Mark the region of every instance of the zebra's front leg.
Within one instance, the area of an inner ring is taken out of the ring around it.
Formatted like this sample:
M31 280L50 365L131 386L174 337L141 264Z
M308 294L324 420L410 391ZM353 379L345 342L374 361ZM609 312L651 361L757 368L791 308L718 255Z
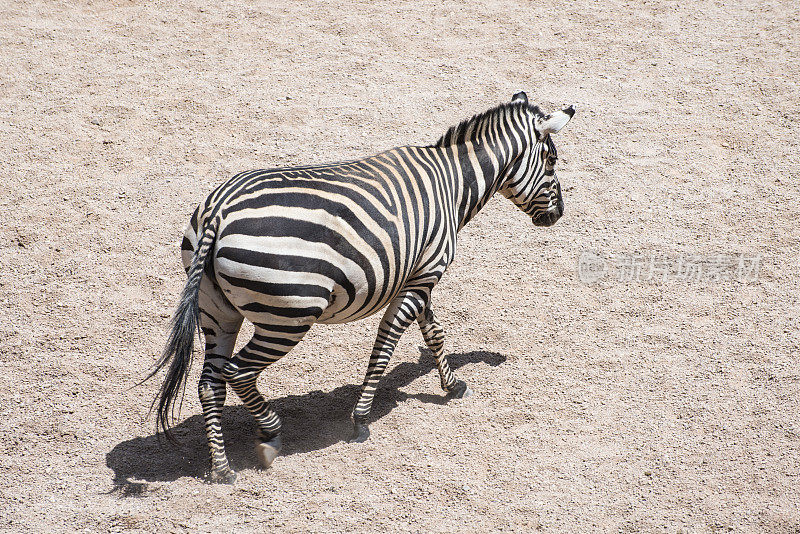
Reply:
M354 426L353 433L348 441L352 443L365 441L369 436L367 421L378 384L386 368L398 341L402 334L416 319L425 307L427 299L418 291L407 290L400 293L391 303L383 316L372 352L365 378L361 388L361 394L352 415Z
M443 390L447 392L449 397L454 398L462 398L470 396L472 392L464 381L457 380L449 365L448 359L443 350L444 344L444 331L441 325L436 318L429 303L428 305L418 317L418 322L424 339L428 347L432 352L434 356L440 376L441 386Z

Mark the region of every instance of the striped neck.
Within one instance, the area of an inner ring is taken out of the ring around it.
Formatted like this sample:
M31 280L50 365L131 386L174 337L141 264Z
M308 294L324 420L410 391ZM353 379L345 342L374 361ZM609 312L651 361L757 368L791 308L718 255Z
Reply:
M451 128L435 145L445 150L449 158L458 164L460 171L454 190L458 210L459 230L470 221L502 185L509 173L529 150L535 139L527 118L530 112L541 113L538 108L519 103L501 105Z

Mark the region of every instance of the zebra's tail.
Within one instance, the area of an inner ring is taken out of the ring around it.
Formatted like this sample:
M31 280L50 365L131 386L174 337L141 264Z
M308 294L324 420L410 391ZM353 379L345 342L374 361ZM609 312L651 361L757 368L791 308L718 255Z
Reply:
M171 322L171 330L165 347L160 358L150 373L142 382L151 378L169 363L167 374L158 394L151 405L151 411L157 404L157 430L162 430L169 442L177 442L169 428L174 417L176 397L181 393L181 403L177 406L179 411L185 389L185 383L189 374L193 357L194 337L199 334L199 293L201 281L206 265L210 258L216 236L218 222L216 218L208 222L199 241L187 274L187 280Z

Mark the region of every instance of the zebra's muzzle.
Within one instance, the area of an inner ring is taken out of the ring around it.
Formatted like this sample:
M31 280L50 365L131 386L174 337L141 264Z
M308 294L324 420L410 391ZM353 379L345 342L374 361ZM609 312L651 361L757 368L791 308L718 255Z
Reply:
M532 218L532 222L537 226L548 227L554 225L562 215L564 210L564 203L560 199L555 205L537 216Z

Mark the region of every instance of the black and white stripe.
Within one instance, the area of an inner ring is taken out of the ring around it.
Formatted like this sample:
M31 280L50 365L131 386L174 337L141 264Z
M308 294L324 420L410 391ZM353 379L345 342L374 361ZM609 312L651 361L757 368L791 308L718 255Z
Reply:
M169 342L153 373L170 363L158 400L158 423L167 432L172 409L190 368L193 335L198 323L205 337L205 360L199 387L211 456L213 480L231 482L235 477L226 460L220 422L228 382L257 421L268 454L261 461L268 465L279 447L280 420L255 387L260 372L292 350L314 323L340 323L358 320L385 309L353 417L355 442L368 437L367 420L377 386L401 334L416 320L437 362L443 389L457 397L469 392L464 382L456 380L443 353L443 332L431 308L431 292L454 257L458 232L498 190L532 218L535 225L550 226L563 214L563 203L554 168L557 153L550 136L563 128L575 112L571 107L547 116L528 102L525 93L518 93L512 100L449 129L434 146L397 148L356 161L315 166L250 171L238 174L212 192L194 213L182 244L183 259L189 278L177 310ZM245 317L255 325L254 337L236 355L232 354L237 333Z

